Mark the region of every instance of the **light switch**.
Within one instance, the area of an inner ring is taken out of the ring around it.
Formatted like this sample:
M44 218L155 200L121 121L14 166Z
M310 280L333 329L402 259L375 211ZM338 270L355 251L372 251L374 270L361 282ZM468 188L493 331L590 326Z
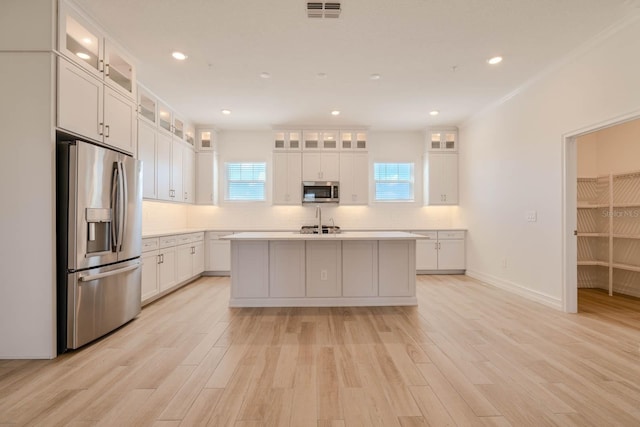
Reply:
M526 220L529 222L536 222L537 220L537 211L533 210L531 210L526 212Z

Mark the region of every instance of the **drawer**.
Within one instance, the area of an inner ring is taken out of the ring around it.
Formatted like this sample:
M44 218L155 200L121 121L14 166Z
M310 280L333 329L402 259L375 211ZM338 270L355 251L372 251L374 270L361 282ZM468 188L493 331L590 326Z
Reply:
M424 236L424 238L420 240L437 240L438 236L438 232L436 231L412 231L411 233L420 235Z
M144 238L146 239L142 239L142 252L147 252L155 250L159 248L159 238Z
M175 236L176 240L176 244L179 245L191 243L192 240L190 239L192 238L191 234L183 234Z
M160 240L159 245L160 243L160 248L163 248L176 246L177 242L177 240L176 236L171 235L173 236L169 236L161 237Z
M437 233L438 235L438 239L442 240L453 239L464 239L465 237L465 231L463 230L457 230L455 231L438 231Z

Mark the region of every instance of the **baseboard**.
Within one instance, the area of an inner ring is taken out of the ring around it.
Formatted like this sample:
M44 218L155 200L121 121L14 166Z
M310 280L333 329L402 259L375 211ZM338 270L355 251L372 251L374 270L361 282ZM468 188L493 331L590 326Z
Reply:
M418 306L417 297L413 296L405 297L329 297L327 298L319 297L281 298L231 298L229 302L229 307L338 307L369 306Z
M563 304L561 299L553 297L543 293L526 288L516 283L512 282L473 270L467 268L466 275L487 284L510 292L552 308L562 311L563 309Z

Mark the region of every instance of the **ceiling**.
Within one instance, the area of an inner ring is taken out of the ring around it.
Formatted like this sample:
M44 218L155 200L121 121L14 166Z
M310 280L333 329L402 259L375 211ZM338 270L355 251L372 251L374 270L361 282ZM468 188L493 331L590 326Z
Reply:
M336 19L307 19L305 0L74 0L85 12L96 20L138 60L138 80L190 120L198 124L211 124L221 129L254 130L285 126L366 127L377 130L417 130L432 126L458 125L488 105L500 100L584 43L639 8L640 0L343 0L341 16ZM176 49L188 55L187 61L178 62L170 56ZM496 54L504 57L502 64L491 66L485 61ZM437 117L428 115L431 110L441 111ZM382 76L377 81L369 78L374 73ZM341 111L340 116L331 116L332 109ZM271 74L268 80L259 76L265 72ZM230 115L221 114L222 109L232 110Z

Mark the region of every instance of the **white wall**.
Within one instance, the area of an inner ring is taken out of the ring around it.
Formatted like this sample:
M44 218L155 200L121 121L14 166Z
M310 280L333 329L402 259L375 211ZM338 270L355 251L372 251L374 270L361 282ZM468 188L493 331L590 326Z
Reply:
M596 127L601 123L640 112L640 20L637 15L624 25L595 41L504 102L477 115L460 129L461 218L468 226L468 274L556 307L562 308L563 288L562 242L563 232L562 193L563 153L563 135ZM525 212L536 209L538 222L525 222ZM502 66L508 67L508 59Z
M53 108L54 102L53 53L14 53L2 52L0 56L2 75L0 79L0 121L2 154L0 158L0 181L5 189L3 201L0 205L0 231L3 241L0 257L0 358L55 358L55 211L55 138L53 132Z
M395 162L406 161L415 163L415 190L416 203L379 203L371 202L369 206L323 206L323 222L329 224L329 217L334 219L335 224L345 229L422 229L454 226L453 219L458 207L423 207L422 202L422 158L424 143L424 132L369 132L368 136L370 165L377 161L388 161ZM295 230L301 226L315 223L315 206L272 206L271 201L271 188L268 184L267 193L267 201L263 203L225 203L222 192L220 206L190 206L188 224L191 227L215 228L225 230L254 230L258 229ZM267 182L271 183L272 132L253 132L225 131L218 134L218 151L221 174L224 170L224 162L233 161L267 161Z

